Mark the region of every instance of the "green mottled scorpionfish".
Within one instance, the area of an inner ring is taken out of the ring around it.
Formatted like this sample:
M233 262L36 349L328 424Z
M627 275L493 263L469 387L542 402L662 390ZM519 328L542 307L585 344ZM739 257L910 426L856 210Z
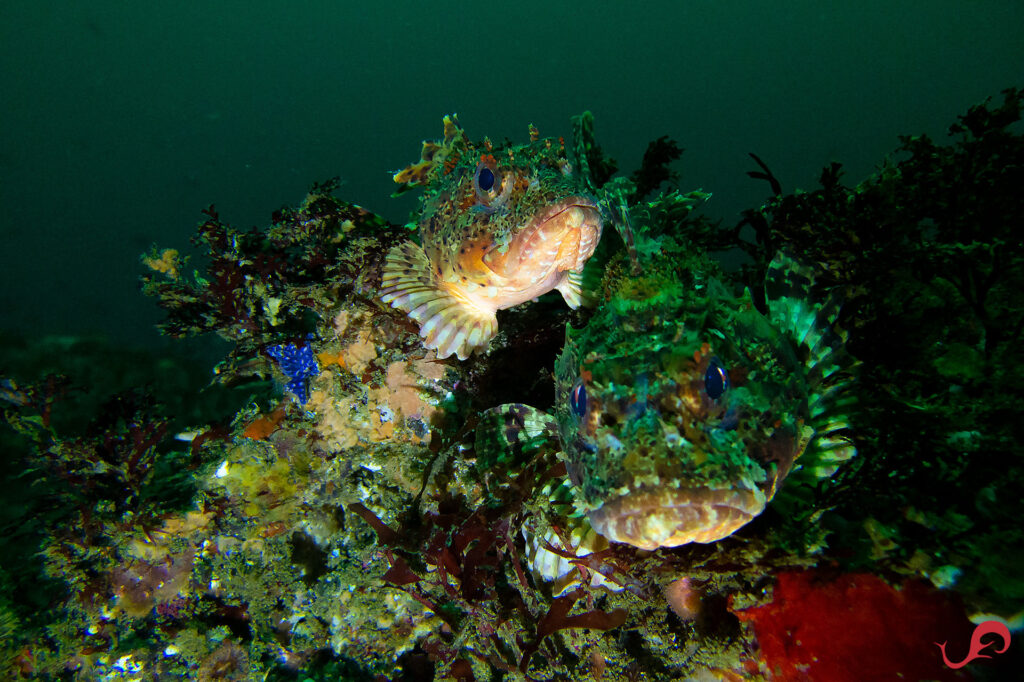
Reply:
M583 330L569 331L566 346L556 364L556 419L568 472L578 502L595 530L610 540L649 549L715 541L728 536L762 512L785 478L797 470L815 477L830 477L838 463L854 454L843 412L851 362L834 327L838 306L811 302L812 272L780 254L770 265L765 279L767 314L757 311L749 291L734 295L711 261L664 236L655 255L644 262L639 276L624 272L606 277L604 303Z
M814 302L811 271L781 254L768 267L765 284L766 312L759 312L749 291L738 293L713 261L669 236L651 242L636 274L623 261L609 265L603 284L603 301L584 329L568 329L566 344L555 365L556 398L554 418L517 404L495 408L504 430L496 432L511 443L518 423L527 437L556 430L577 510L585 514L594 530L609 540L647 549L719 541L760 515L786 478L823 478L855 453L843 411L848 404L852 361L834 324L839 306Z

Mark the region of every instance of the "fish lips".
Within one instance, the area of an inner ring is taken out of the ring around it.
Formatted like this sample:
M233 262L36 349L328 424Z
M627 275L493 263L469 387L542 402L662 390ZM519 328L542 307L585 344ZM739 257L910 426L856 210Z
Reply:
M734 487L715 489L704 487L666 487L635 491L607 501L598 508L588 512L589 520L596 531L611 541L627 543L642 549L651 550L661 547L673 547L692 542L709 543L727 537L746 524L762 512L767 502L765 494L756 487Z

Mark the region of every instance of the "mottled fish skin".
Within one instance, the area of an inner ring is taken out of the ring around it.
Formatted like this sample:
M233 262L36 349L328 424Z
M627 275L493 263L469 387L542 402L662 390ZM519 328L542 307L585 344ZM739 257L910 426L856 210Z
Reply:
M609 539L646 549L716 541L729 535L761 513L787 475L826 477L854 453L843 412L851 362L834 327L837 306L810 302L810 273L782 255L772 263L767 277L768 313L757 312L749 292L736 294L714 264L666 236L635 277L623 263L610 267L605 280L605 299L584 329L568 331L566 347L556 363L556 417L567 468L580 507L597 531Z
M486 140L478 146L468 142L455 117L445 117L445 141L424 144L421 161L395 174L395 182L424 187L419 226L422 246L408 241L389 252L382 280L381 300L408 313L419 324L425 347L436 349L440 358L455 354L460 360L485 347L497 330L495 312L527 301L557 288L571 307L580 305L580 272L597 245L603 224L596 201L585 193L582 184L573 173L560 140L539 139L531 126L531 143L515 146L496 146Z

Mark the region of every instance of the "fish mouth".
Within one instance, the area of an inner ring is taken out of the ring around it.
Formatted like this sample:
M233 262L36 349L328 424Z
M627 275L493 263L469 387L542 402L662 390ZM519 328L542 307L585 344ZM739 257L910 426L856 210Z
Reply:
M484 260L495 271L502 270L506 273L515 273L527 269L532 273L552 274L568 270L580 270L595 250L602 231L601 213L595 200L585 196L572 196L552 204L536 214L513 238L506 253L500 255L495 252L488 253Z
M746 489L737 487L714 489L703 487L669 488L639 491L610 500L588 513L589 520L596 531L612 541L627 543L645 550L652 550L662 547L673 547L692 542L709 543L725 538L749 522L763 511L767 503L766 495L756 487Z

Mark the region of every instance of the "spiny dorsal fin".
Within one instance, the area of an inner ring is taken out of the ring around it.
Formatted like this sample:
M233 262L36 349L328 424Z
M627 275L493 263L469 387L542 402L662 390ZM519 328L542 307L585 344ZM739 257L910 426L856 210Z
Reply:
M443 140L438 142L428 141L423 141L420 160L394 173L393 178L394 182L407 188L429 184L431 177L445 162L452 153L457 153L457 147L466 147L465 133L459 125L457 115L453 113L443 117L444 135Z

